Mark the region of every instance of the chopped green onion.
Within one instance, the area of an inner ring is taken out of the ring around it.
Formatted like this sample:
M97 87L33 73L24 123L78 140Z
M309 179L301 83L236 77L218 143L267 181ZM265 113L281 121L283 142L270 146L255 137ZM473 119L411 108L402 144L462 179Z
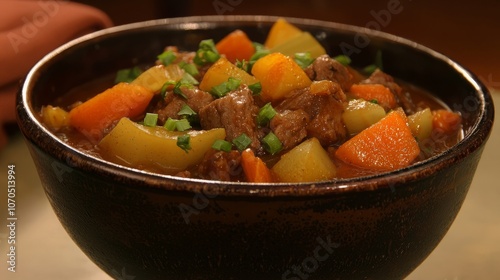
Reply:
M163 99L164 97L165 99L167 91L170 87L171 86L177 84L173 81L168 81L164 83L160 91L160 93Z
M189 84L192 85L197 85L199 84L198 80L195 79L192 75L187 72L185 72L179 82L185 85Z
M380 50L378 50L375 56L374 63L365 67L363 70L366 74L372 74L374 71L378 69L383 70L382 53Z
M181 116L186 119L191 123L199 123L199 118L197 113L190 107L186 104L184 104L181 109L178 113L179 116Z
M225 82L221 84L213 87L210 92L211 94L216 96L217 97L222 97L226 95L229 91L227 88L226 84Z
M183 119L177 120L170 118L168 118L165 123L163 127L169 131L177 131L175 130L182 132L191 129L192 127L187 119Z
M310 51L305 53L297 53L294 55L294 59L297 64L303 69L307 67L314 62L314 58L312 58Z
M343 55L339 55L335 57L334 56L334 61L335 60L345 66L348 66L351 62L351 60L349 56Z
M378 104L378 100L377 99L374 99L370 100L371 103Z
M165 51L161 54L157 56L161 63L166 66L171 64L176 58L176 56L174 52L170 50L166 51Z
M185 99L187 99L187 97L182 91L181 87L185 86L189 87L193 87L192 86L191 84L184 84L179 81L179 82L176 83L173 89L173 92L178 95Z
M193 60L194 63L200 66L207 65L205 64L217 62L216 61L220 58L220 56L216 48L213 40L212 39L208 39L200 42L199 47Z
M371 74L378 68L377 65L373 64L369 65L363 68L363 72L364 72L369 75Z
M200 73L199 72L195 64L191 63L187 63L183 61L179 63L179 66L187 73L192 76L196 76Z
M231 91L236 90L240 85L241 84L241 80L234 78L230 77L227 81L215 86L211 89L210 93L217 97L222 97L224 96Z
M181 120L177 120L175 124L176 128L176 130L182 132L188 130L192 128L188 120L186 119L179 119Z
M280 140L278 138L273 132L269 132L262 140L263 146L266 151L273 155L277 153L282 150L282 144Z
M265 46L259 43L254 42L253 45L255 49L255 53L251 56L250 61L252 61L254 62L263 57L269 54L270 54L270 50L266 49Z
M261 83L259 82L252 84L248 86L251 91L252 91L253 95L259 95L261 93L262 87Z
M189 116L196 115L196 112L190 107L186 104L184 104L181 109L178 113L179 116Z
M171 118L168 118L165 123L164 126L168 131L174 131L176 128L176 122L178 121Z
M219 151L230 152L232 148L232 144L230 142L220 139L218 139L213 143L212 148Z
M186 134L177 137L177 146L184 150L187 154L190 149L191 149L190 140L190 135Z
M259 110L256 121L259 126L262 127L267 125L270 121L276 114L276 112L272 106L271 103L267 103Z
M255 53L251 56L250 60L248 61L237 62L237 66L242 69L249 73L251 73L252 68L256 61L261 58L269 54L270 54L270 50L266 49L262 44L254 42L253 45L255 49Z
M145 126L151 127L155 127L157 123L158 118L158 114L152 113L146 113L145 117L143 122Z
M138 67L132 67L134 68L123 69L119 70L116 75L115 79L115 83L126 82L124 83L129 83L136 79L143 71Z
M241 134L241 135L234 139L233 140L232 142L240 152L244 150L250 145L252 141L251 138L244 133Z
M249 62L244 59L241 61L237 60L235 64L237 67L247 72L250 72Z

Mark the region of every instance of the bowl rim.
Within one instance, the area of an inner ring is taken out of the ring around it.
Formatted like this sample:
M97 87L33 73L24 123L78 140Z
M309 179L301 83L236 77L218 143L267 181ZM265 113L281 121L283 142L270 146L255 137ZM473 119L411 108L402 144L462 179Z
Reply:
M307 196L378 190L387 191L394 191L396 186L420 178L426 177L462 159L484 145L488 138L492 128L494 113L493 102L488 89L474 74L443 54L410 40L385 32L357 26L334 22L303 18L285 17L289 22L303 26L316 27L358 33L414 48L444 62L460 74L474 89L478 99L480 114L467 135L458 143L444 152L404 168L393 171L366 176L344 179L336 179L318 182L296 183L261 183L231 182L188 178L159 174L119 165L87 154L71 146L63 141L39 122L29 100L31 89L36 83L42 71L50 62L54 58L73 48L77 48L83 43L105 38L110 35L150 28L168 27L186 30L192 30L214 26L221 22L233 22L270 24L277 20L280 16L248 15L218 15L216 16L193 16L151 20L116 26L94 32L75 39L57 48L43 57L40 61L33 66L27 75L17 97L17 116L18 124L26 138L42 150L73 168L93 172L108 179L130 183L130 187L160 191L203 192L207 194L230 196L262 196L266 197L283 196ZM46 150L41 144L42 138L46 145L52 145L57 152Z

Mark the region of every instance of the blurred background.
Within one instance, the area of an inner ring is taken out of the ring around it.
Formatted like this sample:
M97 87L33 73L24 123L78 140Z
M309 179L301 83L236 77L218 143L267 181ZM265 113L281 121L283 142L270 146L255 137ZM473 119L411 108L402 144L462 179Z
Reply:
M472 1L468 0L446 1L386 0L363 1L359 0L342 1L336 0L311 0L307 1L293 0L190 0L177 1L143 0L139 2L111 0L105 1L88 0L75 2L85 3L101 9L108 14L116 25L158 18L197 15L215 15L219 14L232 15L247 14L272 15L307 18L338 22L360 26L366 26L369 22L376 20L383 25L380 30L413 40L451 57L472 71L491 87L500 88L500 1L496 0ZM400 12L387 18L382 15L391 7Z
M365 26L374 21L379 23L382 31L401 36L438 51L454 59L480 77L487 86L492 88L495 101L500 100L500 0L469 1L440 1L384 0L361 1L313 0L306 1L290 0L180 0L175 1L153 0L127 1L109 0L105 1L91 0L75 1L103 10L116 25L161 18L198 15L224 15L253 14L308 18ZM110 279L85 256L71 240L57 220L45 197L26 146L15 125L11 123L8 145L0 149L1 177L5 185L6 165L16 164L18 195L18 273L7 272L6 255L6 245L7 231L4 217L0 225L0 279L86 279ZM500 155L500 126L496 124L465 203L450 231L435 251L407 280L423 279L450 280L477 279L497 279L500 274L500 211L498 182L491 178L498 172L498 159ZM5 188L0 193L0 211L3 217L6 193ZM125 279L132 279L123 271ZM388 10L398 11L386 15Z

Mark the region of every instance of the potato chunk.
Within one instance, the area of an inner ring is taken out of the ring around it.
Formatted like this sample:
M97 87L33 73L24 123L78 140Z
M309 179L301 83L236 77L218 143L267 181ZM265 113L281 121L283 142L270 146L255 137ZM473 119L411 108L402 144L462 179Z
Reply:
M336 168L334 164L327 153L316 138L310 138L292 149L282 156L280 160L273 166L272 170L282 182L311 182L332 179L336 176Z
M386 115L384 108L379 105L372 102L361 99L354 99L349 101L347 106L342 114L342 118L347 129L350 134L353 135L358 133L379 121Z
M205 154L211 147L215 140L225 138L225 130L221 128L203 131L173 132L169 131L162 127L147 127L136 123L127 118L122 118L113 130L107 135L102 140L98 145L100 151L104 158L113 162L127 166L153 171L157 171L168 174L174 174L198 163L202 160ZM190 141L191 149L187 152L177 146L177 137L187 134L190 135Z
M261 82L262 88L261 98L265 101L274 101L282 99L293 90L305 88L311 85L312 82L300 66L291 58L280 53L272 53L257 60L252 69L252 74Z
M239 68L228 60L222 57L209 68L205 74L200 84L199 88L204 91L211 92L212 88L221 84L225 82L230 78L234 78L240 80L242 84L251 85L257 83L258 81L256 78L249 74L245 71Z

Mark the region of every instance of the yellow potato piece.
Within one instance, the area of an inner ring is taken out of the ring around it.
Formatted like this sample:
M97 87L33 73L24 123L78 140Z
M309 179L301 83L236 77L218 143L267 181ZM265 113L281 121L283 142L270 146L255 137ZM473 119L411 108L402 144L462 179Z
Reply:
M272 53L257 60L252 68L252 73L261 83L262 88L261 97L264 101L274 101L282 99L293 90L305 88L311 85L312 81L308 77L301 67L291 58L280 53Z
M139 85L145 87L153 92L158 93L161 89L164 84L169 81L176 82L180 80L184 76L184 71L176 64L172 64L167 66L161 65L154 66L150 68L144 72L131 82L131 84Z
M336 168L334 164L327 153L316 138L310 138L292 149L282 156L280 160L273 166L272 170L278 177L281 182L312 182L333 179L336 175Z
M350 100L342 115L342 119L349 133L353 135L358 133L379 121L386 115L384 108L381 106L372 102L361 99L354 99Z
M413 136L417 138L418 141L423 140L427 138L431 135L433 127L433 118L431 110L427 108L413 114L408 117L408 123L412 132Z
M310 53L312 58L316 58L322 55L326 54L326 51L323 47L309 32L303 32L289 40L270 49L270 53L279 52L285 55L292 57L297 53Z
M162 127L148 127L134 122L127 118L122 118L112 131L101 140L98 147L104 159L127 166L151 171L162 172L166 174L174 174L198 163L202 160L205 154L211 147L215 140L226 138L225 130L221 128L203 131L175 132L169 131ZM187 152L177 146L177 136L189 134L191 149Z
M205 91L210 92L212 88L221 84L227 81L230 77L240 80L242 84L251 85L257 83L258 81L256 78L249 74L245 71L239 68L224 57L222 57L210 67L205 74L199 86L201 90Z
M291 24L283 18L279 18L273 25L270 30L264 44L266 48L270 49L284 43L289 40L299 35L303 32L298 28Z

